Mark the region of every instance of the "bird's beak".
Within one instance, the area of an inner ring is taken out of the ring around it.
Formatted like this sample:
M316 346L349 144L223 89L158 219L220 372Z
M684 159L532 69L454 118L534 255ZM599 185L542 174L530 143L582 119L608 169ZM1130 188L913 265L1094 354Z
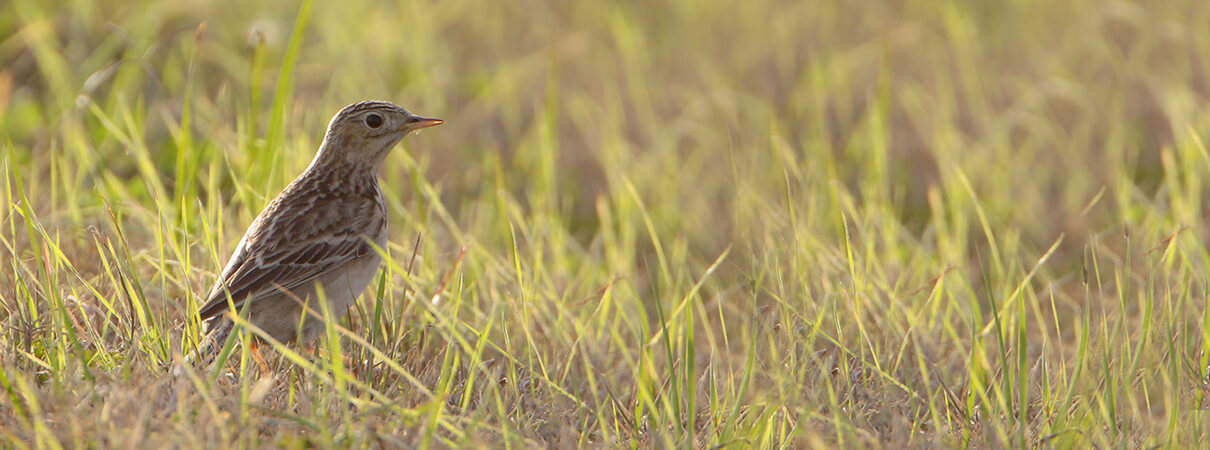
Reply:
M443 124L444 120L440 119L419 117L420 116L412 116L408 122L401 127L401 130L409 132L421 129L435 126Z

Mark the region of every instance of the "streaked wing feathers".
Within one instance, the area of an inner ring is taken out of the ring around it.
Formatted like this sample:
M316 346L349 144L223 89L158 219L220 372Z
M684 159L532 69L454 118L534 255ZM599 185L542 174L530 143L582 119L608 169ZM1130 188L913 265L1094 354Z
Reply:
M249 229L198 312L203 321L219 315L228 309L228 291L238 310L244 302L285 290L292 291L309 283L349 262L375 252L369 241L380 232L385 223L377 196L335 196L330 193L304 190L305 186L291 185L267 207Z

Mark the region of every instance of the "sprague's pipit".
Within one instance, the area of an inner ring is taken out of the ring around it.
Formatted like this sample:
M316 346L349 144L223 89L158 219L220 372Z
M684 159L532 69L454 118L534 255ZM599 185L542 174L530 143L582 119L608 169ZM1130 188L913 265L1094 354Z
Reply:
M442 124L443 120L419 117L390 102L370 101L346 106L332 118L321 145L309 167L272 200L250 225L198 312L206 334L189 359L195 365L209 364L216 356L233 330L233 321L225 314L247 312L247 320L278 341L309 343L324 331L323 319L306 311L323 311L317 302L322 296L332 317L340 319L375 276L382 260L374 247L385 248L387 241L387 215L376 173L390 150L411 131Z

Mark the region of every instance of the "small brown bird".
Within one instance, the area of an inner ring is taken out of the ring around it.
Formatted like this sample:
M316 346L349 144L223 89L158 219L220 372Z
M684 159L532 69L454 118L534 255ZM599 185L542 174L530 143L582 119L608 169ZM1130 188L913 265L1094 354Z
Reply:
M387 247L387 215L376 173L391 149L410 132L442 124L444 120L419 117L390 102L368 101L346 106L331 119L322 143L310 166L271 201L250 225L198 312L206 335L188 360L199 365L211 363L233 330L233 321L225 315L234 306L236 314L247 309L247 320L278 341L310 343L325 329L322 318L306 314L304 306L319 312L317 286L321 286L327 306L335 318L341 318L375 276L382 260L373 246Z

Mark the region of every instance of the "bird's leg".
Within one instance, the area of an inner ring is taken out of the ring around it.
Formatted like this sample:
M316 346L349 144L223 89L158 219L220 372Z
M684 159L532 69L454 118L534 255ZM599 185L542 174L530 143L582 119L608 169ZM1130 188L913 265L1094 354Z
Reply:
M272 373L267 362L261 352L260 344L257 339L250 339L250 351L253 358L258 365L262 373Z
M368 360L359 357L363 351L357 350L344 355L344 362L356 379L361 377L364 373L369 373Z
M356 355L342 352L341 362L346 369L347 367L355 377L359 377L361 373L363 364L359 363ZM310 342L307 347L312 356L313 360L317 360L321 358L328 358L330 354L327 348L318 342Z

